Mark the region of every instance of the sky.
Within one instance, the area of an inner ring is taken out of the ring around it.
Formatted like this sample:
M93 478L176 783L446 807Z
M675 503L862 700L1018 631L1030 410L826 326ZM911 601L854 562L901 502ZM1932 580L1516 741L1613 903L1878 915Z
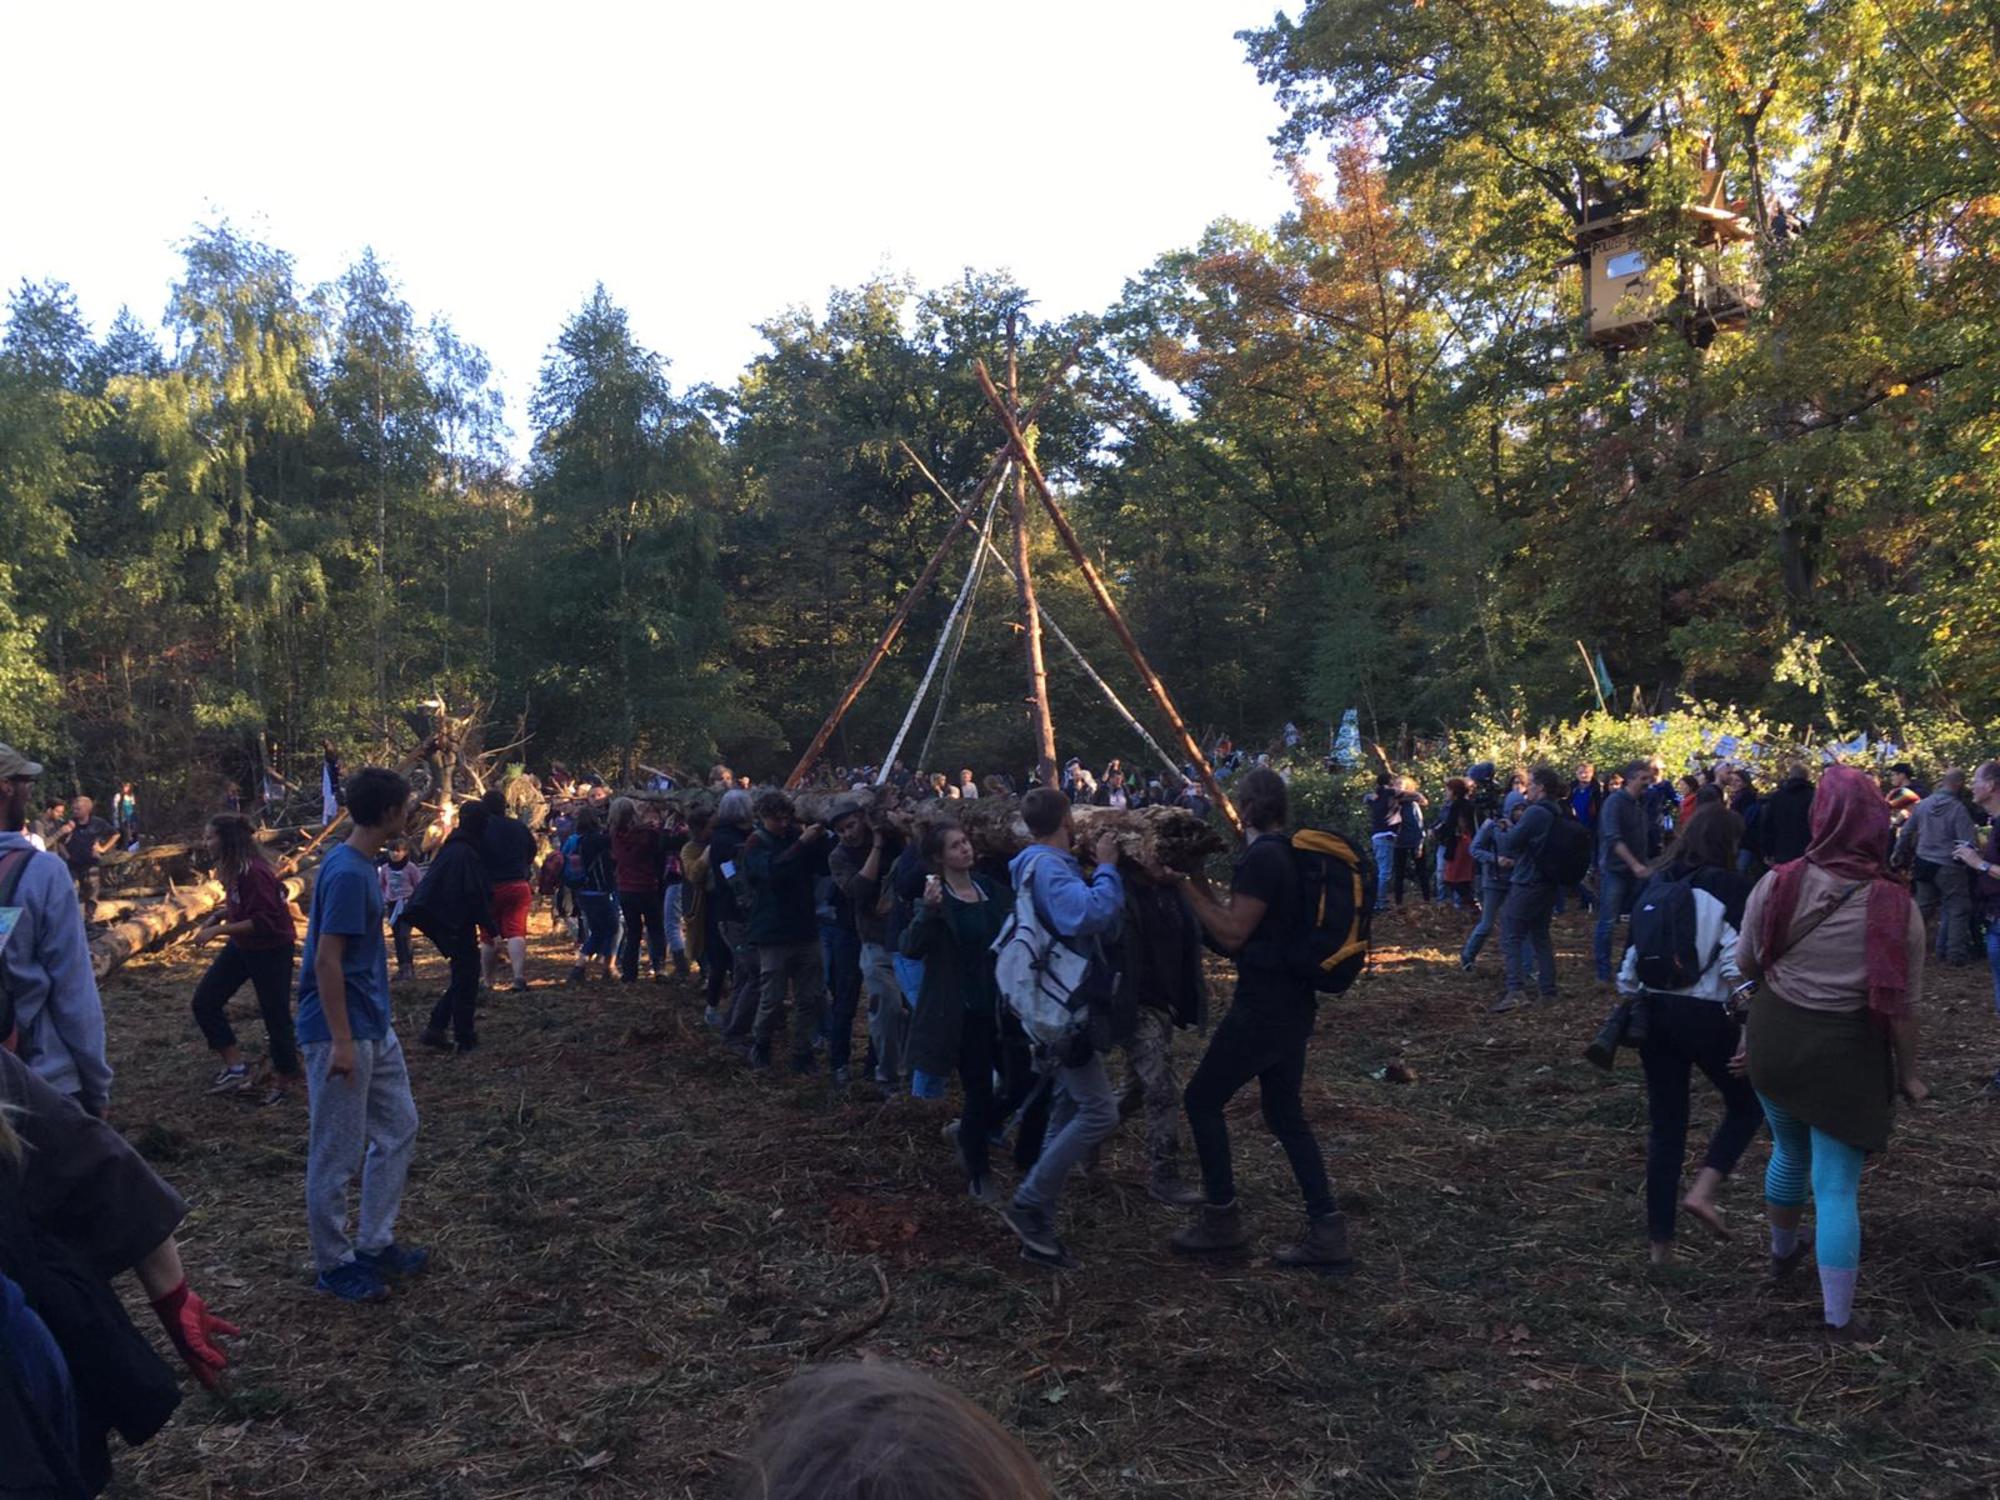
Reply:
M729 381L760 349L757 322L885 271L940 285L968 268L1012 271L1048 317L1104 308L1156 255L1191 243L1214 218L1273 222L1290 201L1269 141L1281 115L1233 33L1270 22L1275 0L1020 0L1005 8L942 0L854 3L473 5L155 0L150 4L10 6L0 136L14 143L0 186L0 285L52 277L69 283L100 333L121 304L156 324L180 265L175 247L196 224L226 218L294 255L304 285L332 279L364 246L374 246L421 317L442 312L492 359L522 451L526 401L545 348L598 280L629 311L636 337L669 358L675 385Z

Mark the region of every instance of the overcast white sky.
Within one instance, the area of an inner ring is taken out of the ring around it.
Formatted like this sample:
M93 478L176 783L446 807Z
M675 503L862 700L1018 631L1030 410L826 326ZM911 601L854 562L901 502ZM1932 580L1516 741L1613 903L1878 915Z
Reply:
M174 248L196 222L226 216L294 254L306 284L330 278L366 244L386 260L421 315L443 312L493 359L516 427L544 348L597 279L630 310L638 337L670 358L676 385L727 380L759 349L753 323L887 268L939 284L968 267L1012 270L1049 316L1104 307L1156 254L1188 243L1216 216L1273 221L1288 201L1268 140L1280 117L1232 33L1270 20L1276 0L1021 0L1004 8L947 0L838 3L544 5L209 3L9 6L0 133L11 145L0 183L0 284L52 276L70 282L100 332L121 303L156 322L179 266ZM1002 206L1009 185L1027 190L1028 212Z

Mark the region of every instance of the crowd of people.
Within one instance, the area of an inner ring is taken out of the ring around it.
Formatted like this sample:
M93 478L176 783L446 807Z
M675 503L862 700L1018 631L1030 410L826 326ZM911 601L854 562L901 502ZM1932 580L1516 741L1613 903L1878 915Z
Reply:
M1355 1262L1324 1158L1300 1096L1320 993L1294 959L1306 912L1287 780L1269 765L1239 760L1230 787L1246 831L1225 892L1198 876L1123 869L1111 834L1079 850L1075 809L1200 798L1191 781L1133 790L1121 767L1042 766L1018 806L1030 842L1008 859L978 849L948 803L1011 793L1012 783L836 767L834 787L892 785L932 805L906 838L855 795L802 823L794 797L714 768L715 803L683 815L669 776L626 796L555 767L539 828L496 791L450 808L421 838L407 826L415 796L396 772L366 766L340 783L347 833L318 866L303 934L247 817L231 810L210 819L205 844L225 899L195 940L221 946L192 993L192 1013L216 1065L210 1089L272 1107L306 1092L306 1226L318 1290L346 1302L376 1301L427 1268L428 1252L395 1236L420 1118L393 1019L392 984L419 976L413 933L435 946L446 976L420 1041L443 1052L474 1053L481 993L527 989L526 936L539 897L573 951L571 979L698 976L705 1022L752 1074L775 1068L932 1100L961 1095L945 1139L969 1197L991 1206L1028 1261L1066 1268L1063 1195L1127 1117L1141 1117L1151 1196L1192 1214L1169 1243L1186 1256L1240 1255L1251 1238L1237 1196L1225 1109L1251 1080L1301 1195L1302 1234L1272 1257L1278 1265L1343 1275ZM1896 1099L1923 1100L1917 1013L1927 955L1963 964L1983 942L2000 992L2000 876L1980 843L2000 805L2000 763L1943 772L1931 791L1900 765L1886 790L1861 770L1795 766L1767 793L1745 767L1718 763L1669 786L1658 761L1638 760L1610 774L1471 765L1432 802L1413 780L1384 773L1362 800L1376 912L1422 897L1461 909L1470 925L1457 961L1470 971L1497 929L1504 975L1494 1014L1559 998L1551 919L1570 900L1591 911L1594 976L1619 1002L1591 1055L1636 1046L1649 1104L1644 1221L1653 1259L1668 1258L1681 1217L1726 1232L1717 1191L1763 1128L1772 1139L1764 1186L1774 1280L1803 1264L1802 1214L1810 1200L1825 1326L1855 1339L1861 1165L1888 1142ZM96 1285L132 1268L197 1379L214 1384L230 1332L187 1286L172 1239L182 1203L106 1126L112 1078L85 933L76 851L106 845L86 798L31 820L38 765L0 745L0 906L17 912L0 948L0 1107L0 1199L18 1196L26 1237L0 1215L0 1318L31 1369L0 1395L0 1439L20 1420L55 1472L100 1473L104 1434L76 1428L80 1380L161 1406L160 1372L128 1341L122 1368L66 1366L73 1326L50 1324L36 1289L54 1261L88 1267ZM1210 1022L1204 948L1226 954L1236 973L1230 1000L1183 1087L1178 1038ZM1682 1191L1694 1072L1718 1090L1724 1111L1692 1183ZM244 1057L227 1008L249 986L268 1040L261 1067ZM1061 975L1062 1026L1021 999L1020 945L1036 986ZM79 1314L96 1333L123 1318L109 1293ZM1012 1159L1012 1192L1001 1191L995 1153ZM1181 1174L1183 1126L1199 1180Z

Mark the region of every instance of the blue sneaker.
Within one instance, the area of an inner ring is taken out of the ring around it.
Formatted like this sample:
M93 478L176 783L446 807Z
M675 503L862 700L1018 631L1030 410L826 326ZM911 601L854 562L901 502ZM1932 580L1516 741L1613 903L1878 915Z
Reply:
M345 1263L319 1273L314 1284L316 1290L350 1303L378 1302L387 1298L390 1292L381 1278L373 1269L357 1260Z
M422 1274L428 1268L429 1252L424 1248L402 1246L392 1243L380 1250L373 1252L357 1251L354 1263L373 1273L380 1281L391 1283Z

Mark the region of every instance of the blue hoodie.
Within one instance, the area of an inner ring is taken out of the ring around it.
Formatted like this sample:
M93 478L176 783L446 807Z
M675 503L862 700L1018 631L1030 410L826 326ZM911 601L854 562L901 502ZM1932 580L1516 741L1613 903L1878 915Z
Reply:
M1042 918L1060 937L1077 938L1114 933L1122 918L1124 903L1123 883L1114 865L1099 866L1087 882L1075 857L1043 844L1031 844L1012 859L1008 867L1018 901L1033 899Z

